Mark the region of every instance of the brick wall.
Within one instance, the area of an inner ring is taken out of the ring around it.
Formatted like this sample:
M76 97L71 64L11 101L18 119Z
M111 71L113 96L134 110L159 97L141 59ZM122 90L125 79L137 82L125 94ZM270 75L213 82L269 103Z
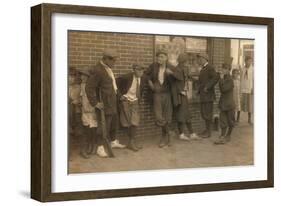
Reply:
M131 65L137 61L141 62L145 66L147 66L153 62L154 44L154 37L150 35L129 34L117 33L91 32L85 32L71 31L68 33L69 51L68 55L69 66L82 67L96 64L102 56L102 53L105 48L114 48L119 52L120 56L113 71L115 73L116 77L127 72L131 71ZM159 136L160 132L159 128L155 126L153 114L145 91L145 97L141 104L141 114L142 120L141 125L138 129L138 135L149 136ZM214 39L211 50L213 63L216 68L220 68L224 60L224 51L225 43L223 39ZM200 115L200 108L198 102L191 105L191 109L193 120L193 126L196 132L200 131L204 126L203 122ZM119 135L124 135L123 131L119 131ZM217 105L215 105L215 110L217 113ZM175 122L172 127L176 128Z
M228 45L229 41L229 39L215 38L213 39L212 40L212 47L210 53L211 51L212 57L212 63L216 70L216 71L220 71L222 68L222 64L223 64L226 57L229 57L230 53L230 48L227 48L226 45ZM214 104L214 114L218 114L219 112L218 106L218 102L220 95L220 93L219 88L218 83L215 88L216 96L216 100Z

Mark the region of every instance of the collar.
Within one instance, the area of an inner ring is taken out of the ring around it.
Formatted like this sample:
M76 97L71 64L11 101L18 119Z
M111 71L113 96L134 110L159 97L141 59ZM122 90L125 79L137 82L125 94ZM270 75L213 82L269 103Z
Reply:
M203 66L203 68L207 66L208 64L208 62L206 62Z
M112 69L101 60L100 63L106 68Z
M133 81L135 79L139 82L141 78L142 77L136 77L134 73L133 75Z

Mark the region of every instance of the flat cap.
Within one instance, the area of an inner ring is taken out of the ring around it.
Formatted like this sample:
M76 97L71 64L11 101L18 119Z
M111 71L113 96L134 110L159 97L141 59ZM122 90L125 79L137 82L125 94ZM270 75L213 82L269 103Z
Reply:
M103 53L104 58L105 57L109 57L116 58L119 56L116 50L114 49L105 49Z
M78 67L80 68L76 68L77 72L81 73L79 74L83 74L89 76L90 76L90 72L91 68L89 67Z
M158 55L163 54L167 56L168 56L168 51L165 49L160 49L156 52L156 56L160 56Z
M142 64L138 63L134 63L132 66L133 69L142 70L144 69L144 66Z

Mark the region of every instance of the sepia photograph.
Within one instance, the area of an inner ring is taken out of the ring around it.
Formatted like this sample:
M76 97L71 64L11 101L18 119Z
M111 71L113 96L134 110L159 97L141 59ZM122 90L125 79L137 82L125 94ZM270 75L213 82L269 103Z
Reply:
M241 166L254 165L254 117L254 83L255 39L151 34L142 34L115 32L68 30L67 34L68 90L67 130L68 140L68 174L156 170Z
M32 45L31 83L32 87L31 184L31 193L33 198L42 201L73 200L215 191L274 187L274 132L273 29L274 22L272 18L166 11L49 4L42 4L32 7Z

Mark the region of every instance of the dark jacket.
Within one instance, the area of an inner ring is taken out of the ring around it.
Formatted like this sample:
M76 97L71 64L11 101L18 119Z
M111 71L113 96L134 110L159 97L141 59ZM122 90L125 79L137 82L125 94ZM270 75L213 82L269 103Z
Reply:
M172 69L173 73L174 72L172 76L174 79L173 83L171 85L171 91L173 106L175 106L175 107L181 104L183 96L185 98L181 93L183 90L184 92L185 82L188 80L189 76L187 71L184 67L178 66L177 67Z
M173 80L172 75L164 74L164 81L162 85L160 84L158 79L159 67L160 67L158 63L152 63L149 67L147 71L146 70L147 80L151 80L154 86L154 91L152 92L157 93L167 92L170 93L171 91L171 85ZM175 68L172 65L168 64L167 63L167 68L171 69L171 70Z
M199 76L199 88L200 100L202 103L207 102L213 102L215 99L215 92L214 88L219 79L219 76L215 70L213 66L208 63L206 66L201 69ZM207 92L204 91L204 88L207 88Z
M134 73L133 72L122 75L120 77L116 78L116 82L118 89L118 99L119 99L128 92L131 87L133 80ZM140 80L140 93L142 97L142 95L144 90L145 82L145 78L143 75Z
M234 84L233 80L230 75L225 75L224 78L219 81L219 86L221 94L219 102L219 107L221 111L225 111L232 110L235 108L235 105L233 97L233 92Z
M94 108L96 105L100 100L100 92L101 94L102 101L104 104L104 108L105 114L116 114L117 112L117 104L116 93L114 89L111 77L108 74L104 67L101 63L97 63L99 64L95 65L87 81L86 88L86 93L88 97L90 103Z

